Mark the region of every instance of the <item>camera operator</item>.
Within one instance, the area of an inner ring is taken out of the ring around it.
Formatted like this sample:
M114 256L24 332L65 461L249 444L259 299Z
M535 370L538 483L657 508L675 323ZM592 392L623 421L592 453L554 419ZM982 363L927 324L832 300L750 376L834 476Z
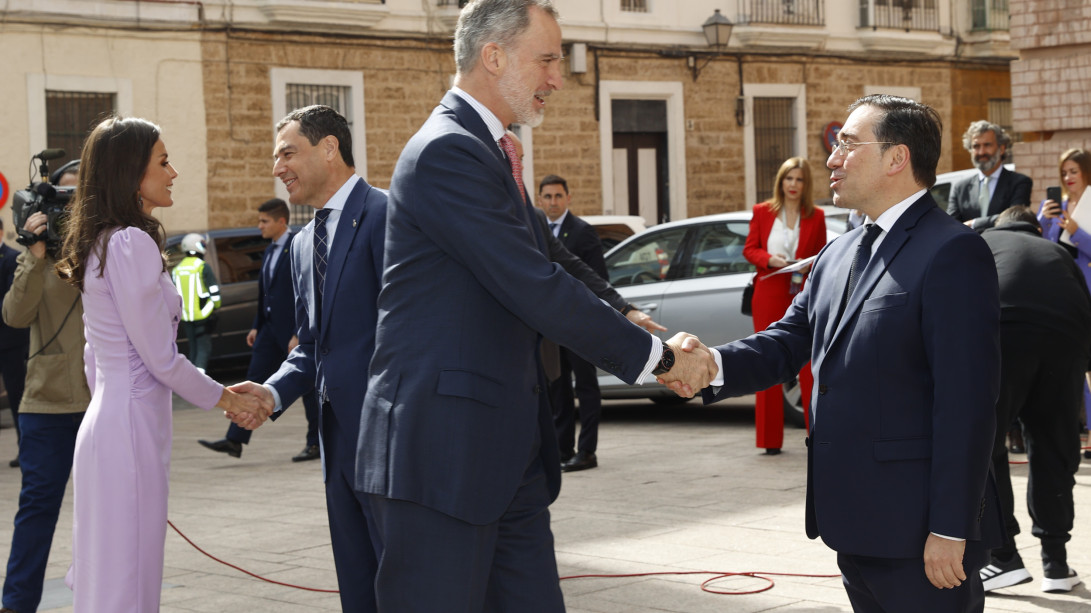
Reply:
M19 456L22 469L22 485L2 595L3 611L30 612L37 610L41 599L45 570L64 493L71 470L76 436L90 399L83 364L84 338L82 320L83 311L78 288L61 280L54 272L55 257L60 247L58 242L44 240L50 217L38 210L28 217L22 228L39 237L17 259L18 264L11 287L3 301L2 314L4 322L13 327L30 327L30 338L26 382L18 419L21 433ZM73 175L69 174L58 179L58 185L65 185Z

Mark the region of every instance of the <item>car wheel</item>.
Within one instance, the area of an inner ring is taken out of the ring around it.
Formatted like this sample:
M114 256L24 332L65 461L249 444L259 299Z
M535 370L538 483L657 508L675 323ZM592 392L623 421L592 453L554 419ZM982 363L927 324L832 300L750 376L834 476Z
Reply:
M790 424L798 428L805 428L804 410L802 399L802 392L798 377L789 382L782 385L784 401L784 416L786 424Z
M691 399L677 396L654 396L650 398L654 403L663 406L672 406L681 405L686 403Z

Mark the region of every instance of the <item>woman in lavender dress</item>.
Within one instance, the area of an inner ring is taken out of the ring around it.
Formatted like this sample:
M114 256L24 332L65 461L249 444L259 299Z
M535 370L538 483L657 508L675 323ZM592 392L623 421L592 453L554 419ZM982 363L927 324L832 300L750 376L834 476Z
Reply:
M217 405L232 415L258 412L257 405L208 378L176 352L175 337L182 303L164 268L162 225L150 214L155 208L172 206L171 187L177 172L171 167L158 127L144 120L109 118L94 128L85 144L65 243L57 271L83 292L86 345L85 366L92 399L77 436L73 472L75 512L73 558L67 582L73 588L75 613L146 613L158 611L163 569L172 427L172 391L205 410Z

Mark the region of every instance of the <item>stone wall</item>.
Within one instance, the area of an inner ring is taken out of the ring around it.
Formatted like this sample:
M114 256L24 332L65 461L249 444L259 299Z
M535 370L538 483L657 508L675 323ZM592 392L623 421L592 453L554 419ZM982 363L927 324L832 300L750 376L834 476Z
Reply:
M203 42L205 102L208 128L209 224L213 227L252 224L254 208L273 194L275 184L271 176L272 114L270 67L359 70L363 73L367 140L367 179L374 185L387 188L399 152L445 92L454 72L449 40L397 40L241 32L207 34ZM549 97L546 121L533 133L534 181L550 173L566 177L576 195L572 208L578 215L602 212L600 145L594 53L598 53L598 79L614 81L653 81L681 83L683 89L688 217L748 208L745 192L744 128L736 124L734 112L739 70L736 56L718 57L703 68L696 82L686 57L667 57L653 51L608 50L589 52L587 74L565 74L565 88ZM806 155L815 166L815 199L829 198L822 130L830 121L844 121L846 107L870 86L921 87L923 100L938 109L947 126L939 172L968 165L958 141L968 119L986 115L988 97L1007 97L1006 70L994 66L959 68L946 61L911 62L798 55L742 55L744 82L806 84Z
M1091 148L1091 50L1091 3L1066 0L1011 0L1011 46L1020 52L1021 59L1012 63L1013 121L1025 140L1014 148L1020 160L1020 171L1030 175L1035 182L1032 200L1036 202L1044 198L1046 186L1059 184L1058 160L1061 153L1072 147Z

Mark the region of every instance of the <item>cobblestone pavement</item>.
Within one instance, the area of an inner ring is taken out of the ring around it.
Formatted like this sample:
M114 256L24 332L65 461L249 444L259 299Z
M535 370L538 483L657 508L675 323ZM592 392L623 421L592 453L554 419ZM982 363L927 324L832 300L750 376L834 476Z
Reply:
M783 455L766 457L753 447L752 397L709 408L696 406L663 407L646 402L610 402L600 429L599 469L566 474L560 498L551 509L561 576L708 571L719 573L764 572L814 575L837 574L834 554L819 541L808 540L803 531L805 456L802 430L788 430ZM303 448L305 423L302 407L293 407L283 418L260 429L239 460L201 448L195 440L222 438L227 425L218 412L203 412L175 398L170 514L173 524L211 554L272 580L321 589L336 589L319 462L293 463L289 459ZM700 583L713 575L672 575L566 579L562 582L569 613L837 612L850 610L838 578L773 576L774 587L756 594L718 595L702 592ZM161 613L338 611L338 596L261 582L204 556L168 528ZM988 596L986 611L1086 612L1091 604L1091 593L1083 584L1067 596L1039 592L1040 569L1030 566L1035 581ZM41 611L71 612L71 595L62 580L71 556L71 494L69 490L54 541ZM1077 525L1069 549L1070 563L1086 577L1091 577L1091 462L1085 461L1076 479ZM18 471L5 465L15 454L14 431L9 427L0 433L0 546L7 553L19 491ZM712 589L750 591L768 587L767 581L749 577L730 577L713 582ZM1016 540L1028 565L1039 556L1024 507L1018 516L1026 532ZM1026 482L1026 466L1012 467L1017 499L1021 503Z

